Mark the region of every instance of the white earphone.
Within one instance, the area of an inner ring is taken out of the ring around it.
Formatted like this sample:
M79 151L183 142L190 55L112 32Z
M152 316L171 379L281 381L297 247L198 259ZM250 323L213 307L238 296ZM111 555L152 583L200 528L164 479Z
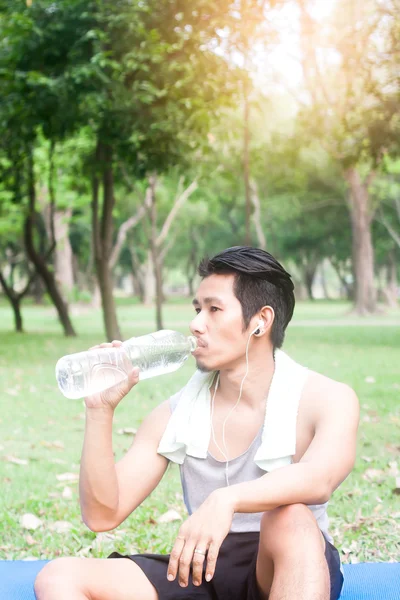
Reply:
M251 334L251 335L255 334L256 335L262 333L264 330L264 324L263 320L259 319L257 326L253 331Z

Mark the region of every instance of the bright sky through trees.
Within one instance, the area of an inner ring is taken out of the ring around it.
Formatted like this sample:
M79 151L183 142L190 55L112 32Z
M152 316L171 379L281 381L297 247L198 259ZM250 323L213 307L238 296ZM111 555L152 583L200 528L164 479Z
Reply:
M257 53L258 74L257 79L261 87L272 80L283 80L288 87L293 88L301 81L302 75L299 52L299 11L297 6L291 2L272 12L272 26L278 33L278 37L272 48L268 46ZM309 6L311 16L319 22L329 17L333 10L336 0L315 0ZM277 87L282 86L277 81Z

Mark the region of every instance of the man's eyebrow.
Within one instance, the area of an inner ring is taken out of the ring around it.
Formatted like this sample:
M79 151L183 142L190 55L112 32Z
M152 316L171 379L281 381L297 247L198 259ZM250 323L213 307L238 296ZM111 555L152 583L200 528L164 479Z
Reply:
M222 300L223 299L221 299L217 297L207 297L205 298L204 299L204 303L207 304L215 303L223 305L224 304ZM192 302L193 305L198 305L200 304L199 300L195 298Z

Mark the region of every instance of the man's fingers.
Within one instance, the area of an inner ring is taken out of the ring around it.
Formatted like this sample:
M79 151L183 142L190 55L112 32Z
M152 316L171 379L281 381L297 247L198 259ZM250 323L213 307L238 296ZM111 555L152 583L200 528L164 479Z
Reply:
M192 560L192 575L193 585L200 586L202 582L203 566L206 559L206 555L195 551L196 549L200 550L206 554L208 547L209 543L206 539L198 542L195 547Z
M191 564L192 566L192 576L193 584L197 586L201 586L204 564L206 561L205 578L208 583L215 574L215 570L221 544L216 541L208 541L204 539L197 541L185 540L182 536L178 536L171 552L167 573L167 576L170 581L174 580L177 575L179 576L179 584L185 588L188 584ZM207 554L205 555L199 552L195 552L196 548Z
M179 560L179 573L178 580L179 578L179 583L182 587L186 587L188 584L190 569L192 563L195 546L194 541L187 540L184 547Z
M219 554L220 544L214 541L210 544L207 555L206 577L206 581L210 581L214 575L216 566L217 559Z
M139 376L140 372L138 368L134 367L128 374L128 382L129 391L135 385L139 382Z
M106 342L90 347L89 350L95 349L98 348L106 348L119 347L121 346L123 342L119 340L114 340L111 342Z
M103 343L92 346L88 349L90 350L95 349L108 347L112 347L112 344L110 343Z
M178 569L179 565L179 561L183 548L185 544L185 538L178 536L176 540L170 555L169 563L167 573L168 580L172 581L175 579Z

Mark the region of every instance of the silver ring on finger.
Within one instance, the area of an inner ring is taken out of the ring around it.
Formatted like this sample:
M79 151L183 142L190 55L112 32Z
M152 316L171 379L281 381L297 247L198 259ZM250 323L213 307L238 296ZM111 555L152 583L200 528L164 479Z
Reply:
M194 551L194 552L205 556L206 554L206 552L201 550L201 549L196 548Z

